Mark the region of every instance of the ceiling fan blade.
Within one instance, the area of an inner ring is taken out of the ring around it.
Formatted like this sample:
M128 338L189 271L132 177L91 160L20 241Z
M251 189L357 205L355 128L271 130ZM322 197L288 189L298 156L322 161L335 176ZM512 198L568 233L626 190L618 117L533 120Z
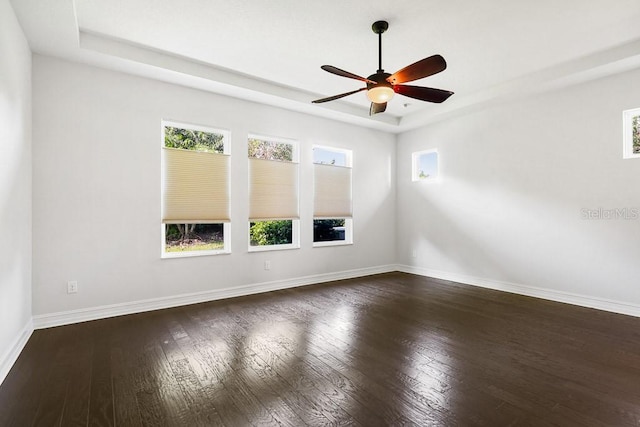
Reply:
M432 75L436 74L446 69L447 65L445 59L440 55L434 55L407 66L388 77L386 80L392 84L399 84L416 80Z
M376 84L376 82L360 76L354 74L340 69L336 67L329 65L322 65L321 68L326 71L340 76L350 78L361 81L369 83Z
M375 114L384 112L386 109L387 103L375 103L371 102L370 110L369 115L371 116Z
M450 97L454 92L439 89L424 87L405 85L397 85L393 87L395 92L408 97L424 101L436 103L441 103Z
M354 94L361 91L366 90L366 87L357 90L337 95L312 101L312 103L322 103L335 100L344 97Z

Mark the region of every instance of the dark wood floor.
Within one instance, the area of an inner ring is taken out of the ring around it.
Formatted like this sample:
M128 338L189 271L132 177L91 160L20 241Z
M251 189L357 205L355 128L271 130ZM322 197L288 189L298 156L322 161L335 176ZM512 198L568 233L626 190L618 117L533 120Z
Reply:
M398 273L369 277L35 331L0 390L0 426L111 426L307 425L568 426L640 426L640 319Z

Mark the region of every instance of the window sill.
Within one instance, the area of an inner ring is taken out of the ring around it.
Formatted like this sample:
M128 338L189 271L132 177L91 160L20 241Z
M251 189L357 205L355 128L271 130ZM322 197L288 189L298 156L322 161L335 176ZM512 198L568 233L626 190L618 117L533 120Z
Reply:
M289 245L280 245L258 246L249 246L248 251L249 252L260 252L270 251L293 250L298 249L301 247L299 245L295 245L291 244Z
M440 182L440 178L438 177L434 177L432 178L413 178L412 181L413 182L432 183L436 183Z
M226 255L231 254L231 251L220 250L222 251L208 251L178 252L164 253L161 255L161 259L167 259L186 258L206 256Z
M327 247L342 246L346 246L353 245L353 242L345 241L326 241L322 242L315 242L313 243L313 247Z

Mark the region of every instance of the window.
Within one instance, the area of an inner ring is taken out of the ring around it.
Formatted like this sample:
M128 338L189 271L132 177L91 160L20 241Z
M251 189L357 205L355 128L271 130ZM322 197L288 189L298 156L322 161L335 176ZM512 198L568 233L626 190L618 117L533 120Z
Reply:
M313 150L314 172L314 217L313 226L314 246L328 246L352 243L352 151L327 147L315 146Z
M437 181L439 174L439 163L437 150L427 150L425 151L416 152L412 154L412 181Z
M630 110L623 111L623 133L624 131L623 140L624 144L623 153L623 158L640 158L640 108Z
M299 248L298 180L298 158L297 145L294 141L250 135L248 140L250 213L249 214L249 251Z
M197 126L162 121L162 257L173 257L230 253L229 204L229 132Z

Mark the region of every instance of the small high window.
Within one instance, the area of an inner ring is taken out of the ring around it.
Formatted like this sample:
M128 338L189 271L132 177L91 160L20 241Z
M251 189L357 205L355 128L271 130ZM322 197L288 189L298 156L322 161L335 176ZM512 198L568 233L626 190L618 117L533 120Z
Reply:
M248 141L250 197L249 232L249 251L299 248L298 230L299 224L298 201L298 160L297 145L296 141L250 135Z
M435 181L438 179L439 171L439 162L437 150L427 150L423 151L412 153L412 181Z
M352 230L352 151L328 147L315 146L313 150L314 172L314 207L313 238L314 246L327 246L353 243Z
M640 108L628 110L623 112L623 141L624 145L623 150L623 158L640 158Z
M163 121L162 126L162 257L204 255L230 252L229 201L229 132L200 126Z

